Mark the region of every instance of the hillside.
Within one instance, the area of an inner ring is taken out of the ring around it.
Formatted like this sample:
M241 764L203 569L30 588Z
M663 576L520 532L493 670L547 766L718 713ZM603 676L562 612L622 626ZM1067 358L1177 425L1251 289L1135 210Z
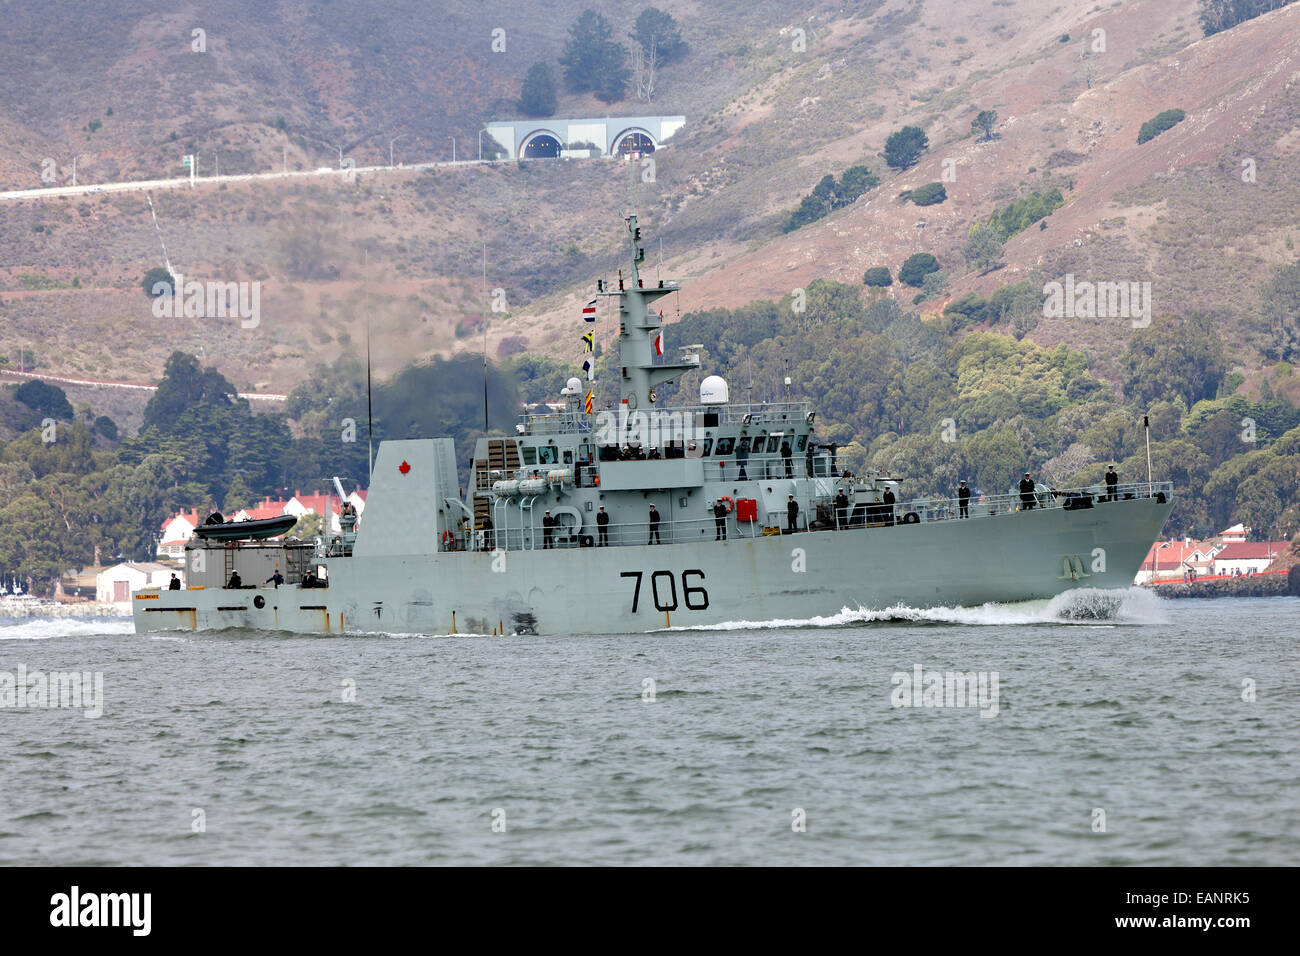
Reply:
M656 156L655 181L637 187L652 260L686 281L679 312L781 297L819 277L858 284L868 266L897 267L913 251L937 255L949 285L919 307L932 316L958 296L1026 279L1038 283L1070 273L1110 281L1152 281L1156 319L1210 310L1251 390L1267 375L1268 324L1258 291L1277 267L1294 261L1288 212L1297 202L1294 74L1300 4L1202 39L1192 0L1146 0L1073 11L1042 0L805 3L796 17L776 3L668 3L692 49L684 61L665 69L654 111L687 115L687 126ZM502 288L506 312L489 314L488 344L571 357L574 311L596 276L617 269L630 170L622 162L542 162L363 174L357 180L271 181L159 192L153 198L172 264L188 277L262 281L262 323L254 330L206 319L155 320L138 282L163 257L143 193L0 203L0 356L30 349L43 369L107 378L153 381L173 347L199 354L242 387L285 392L315 368L362 346L368 318L378 368L392 372L415 357L480 348L484 244L488 290ZM442 19L417 2L389 4L381 19L345 3L260 5L232 0L144 17L124 3L76 12L76 39L56 42L48 16L15 12L0 46L9 91L0 103L0 184L38 186L42 157L79 154L78 181L177 175L179 153L197 151L202 173L215 155L226 173L336 163L335 143L360 164L384 161L392 138L397 159L449 158L451 136L467 151L484 121L517 115L511 99L531 62L560 55L567 25L585 5L447 4ZM980 277L965 267L959 251L971 226L1019 196L1059 187L1066 205L1005 244L1005 267ZM848 208L786 235L779 224L821 177L865 161L881 183ZM1043 319L1028 335L1045 346L1065 342L1091 353L1098 373L1109 376L1131 330L1125 320ZM924 127L931 143L917 165L898 174L878 157L888 133L906 123ZM559 115L640 113L646 105L563 94ZM1169 107L1185 109L1187 120L1139 147L1137 127ZM898 200L901 191L945 179L948 201L923 208ZM979 143L969 125L980 108L998 111L995 139ZM641 5L618 3L602 10L625 31ZM191 53L189 35L196 24L207 30L207 53ZM507 53L490 52L491 30L506 29ZM913 290L895 284L887 293L909 309ZM1241 182L1240 159L1255 160L1257 180Z

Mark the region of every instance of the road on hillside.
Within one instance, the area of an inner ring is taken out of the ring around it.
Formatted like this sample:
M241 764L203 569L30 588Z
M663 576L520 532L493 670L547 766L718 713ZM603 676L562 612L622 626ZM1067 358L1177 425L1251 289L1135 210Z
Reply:
M132 192L184 188L217 184L316 177L348 178L360 173L457 167L489 166L510 162L510 160L459 160L394 166L382 165L340 169L330 168L277 172L196 177L192 182L189 177L69 186L58 186L19 190L0 191L0 200L24 200L118 192Z
M153 392L157 390L156 385L84 378L77 378L41 373L25 372L6 369L0 371L0 378L38 379L47 383L59 385L84 386L112 388ZM282 394L243 392L237 392L238 397L253 401L283 402L289 396Z

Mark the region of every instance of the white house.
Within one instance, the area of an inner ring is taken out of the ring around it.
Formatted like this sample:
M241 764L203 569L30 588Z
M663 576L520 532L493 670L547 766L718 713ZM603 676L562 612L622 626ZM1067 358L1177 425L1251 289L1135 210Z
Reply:
M1266 569L1289 545L1285 540L1274 542L1245 542L1229 544L1214 556L1215 575L1223 575L1257 573Z
M172 557L182 557L185 545L190 539L201 520L197 510L179 512L163 522L157 553Z
M96 575L96 601L103 603L110 603L130 606L132 593L146 587L168 587L174 569L155 562L128 562L105 569Z

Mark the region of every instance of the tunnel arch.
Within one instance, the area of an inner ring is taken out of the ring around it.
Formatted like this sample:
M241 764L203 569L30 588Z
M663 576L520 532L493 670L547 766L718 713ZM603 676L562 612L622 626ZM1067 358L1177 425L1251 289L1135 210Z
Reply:
M655 139L646 129L638 127L633 127L624 130L615 137L611 149L611 154L615 156L626 156L632 153L647 155L654 152L657 146Z
M545 129L535 130L523 139L519 152L519 158L559 158L563 146L563 139L553 131Z

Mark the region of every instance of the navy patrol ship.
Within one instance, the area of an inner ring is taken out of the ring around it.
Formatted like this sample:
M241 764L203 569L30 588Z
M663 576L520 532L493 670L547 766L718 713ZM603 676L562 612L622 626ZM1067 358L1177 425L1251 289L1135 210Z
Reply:
M345 508L340 532L309 542L211 534L195 537L186 549L187 587L181 590L144 589L133 596L136 630L243 628L312 633L537 634L623 633L746 622L814 620L861 609L976 605L1052 597L1073 588L1127 589L1173 507L1169 482L981 497L965 506L956 499L903 500L899 476L846 473L834 447L815 442L815 411L808 402L733 403L722 377L703 378L698 404L661 408L654 389L701 367L697 345L673 362L657 361L663 320L651 305L680 287L673 281L643 281L641 234L634 211L626 218L631 251L630 278L614 288L598 283L597 294L618 301L618 408L596 412L590 387L570 378L559 411L524 415L511 436L478 438L467 495L459 488L454 445L450 438L382 441L362 518ZM278 571L283 584L242 584L269 580Z

